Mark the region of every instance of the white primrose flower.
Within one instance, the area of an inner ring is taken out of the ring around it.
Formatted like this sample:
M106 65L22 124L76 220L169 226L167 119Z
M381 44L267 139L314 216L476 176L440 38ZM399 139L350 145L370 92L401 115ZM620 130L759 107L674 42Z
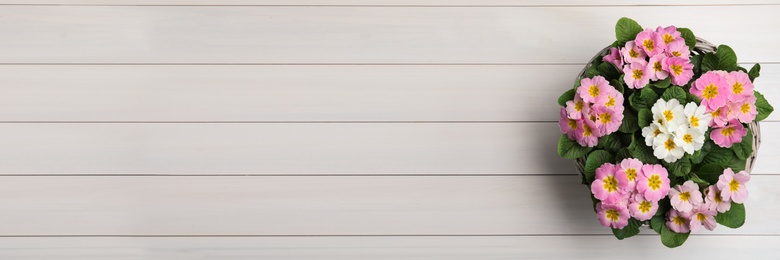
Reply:
M694 102L690 102L685 106L684 111L688 125L690 128L698 130L699 133L703 134L706 132L712 117L710 113L706 113L706 106L697 106Z
M684 150L680 143L676 143L674 134L668 134L662 133L657 136L654 140L653 146L654 150L654 154L657 158L662 159L669 163L674 162L681 158L684 154Z
M648 126L643 128L642 131L642 136L645 137L645 142L647 146L652 147L655 139L658 135L663 134L670 134L660 129L658 124L652 123Z
M658 99L651 109L651 111L653 114L653 122L659 125L659 128L663 131L670 133L676 130L679 126L687 123L684 111L684 107L680 104L678 100L674 99L669 100L668 102L662 99Z
M675 137L674 141L677 145L681 146L684 151L689 154L693 154L695 150L699 150L703 146L704 140L704 136L703 132L699 132L696 128L690 128L686 125L681 125L675 132Z

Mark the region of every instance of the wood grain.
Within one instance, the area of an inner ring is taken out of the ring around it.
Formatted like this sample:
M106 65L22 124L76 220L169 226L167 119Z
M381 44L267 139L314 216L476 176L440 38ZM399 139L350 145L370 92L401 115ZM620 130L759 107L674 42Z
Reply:
M129 260L165 259L169 260L212 259L361 259L516 259L520 258L585 259L636 259L655 259L668 257L670 251L662 246L657 236L641 236L619 241L610 236L533 236L501 237L489 236L467 237L436 237L172 237L130 237L0 238L0 257L10 259L45 259L74 260L107 258ZM777 236L698 236L694 235L680 248L673 251L675 257L688 258L742 258L748 251L752 259L774 259L777 251L775 247L780 240ZM729 247L712 247L719 244L727 244ZM605 257L604 251L609 251L609 257ZM623 247L630 250L615 250Z
M163 6L174 5L219 6L229 5L250 6L367 6L450 6L463 7L486 6L601 6L605 5L628 6L640 5L644 6L653 5L667 6L684 5L700 5L704 6L719 5L726 5L777 4L777 1L765 0L690 0L684 1L658 0L651 3L635 0L593 0L589 1L565 0L223 0L219 1L201 0L31 0L27 1L11 0L0 0L0 4L21 5L98 5L102 6L121 5L159 5Z
M358 121L362 122L417 121L558 121L557 97L571 86L582 65L461 65L457 66L427 65L308 65L292 66L222 65L137 65L115 66L85 65L0 65L0 121L152 121L159 122L202 121ZM780 64L763 64L763 74L756 81L756 88L770 100L780 100ZM780 113L775 113L767 120L778 120Z
M5 209L0 218L0 235L323 235L456 235L611 234L611 230L600 227L593 211L586 187L582 186L578 176L461 176L439 177L435 176L279 177L201 177L194 176L156 177L64 177L43 176L39 177L4 177L0 183L0 204ZM737 231L722 227L709 234L780 235L776 220L780 175L755 175L749 183L750 199L747 203L747 223Z
M557 156L557 143L561 135L557 123L398 123L376 124L354 123L274 123L266 124L244 123L219 124L199 123L115 123L73 124L39 123L2 124L3 133L0 137L0 173L7 174L244 174L276 175L413 174L475 174L480 175L509 174L576 174L572 162ZM753 174L777 174L780 166L779 140L768 135L779 132L780 123L762 123L762 132L765 136Z
M717 44L726 43L736 50L741 62L780 62L780 52L775 46L779 34L767 33L765 28L780 28L780 21L774 17L780 10L780 5L756 6L653 6L555 7L450 8L446 7L329 7L325 8L241 6L188 7L184 6L4 6L0 11L0 34L5 38L0 43L0 60L4 63L176 63L327 64L339 63L368 64L404 63L427 64L453 63L464 64L540 64L581 63L590 59L595 52L614 41L613 29L617 19L628 14L647 27L672 24L693 29L697 35ZM729 17L729 19L707 19L711 17ZM723 28L741 28L737 30L727 30Z

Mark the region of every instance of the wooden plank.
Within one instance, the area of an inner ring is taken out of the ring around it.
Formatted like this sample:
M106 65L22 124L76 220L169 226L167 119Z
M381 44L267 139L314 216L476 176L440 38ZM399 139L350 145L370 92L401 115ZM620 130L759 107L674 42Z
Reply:
M620 1L616 0L599 0L586 2L574 0L447 0L291 0L223 0L219 1L201 0L30 0L26 1L18 0L0 0L0 4L37 5L99 5L103 6L120 5L172 5L221 6L230 5L253 6L374 6L596 6L611 5L620 6L651 5L656 6L695 5L740 5L763 4L777 4L777 1L765 0L738 1L734 0L692 0L682 1L660 0L649 3L643 1L633 0Z
M394 174L575 174L573 163L557 156L557 142L561 135L556 123L438 123L434 124L402 123L385 124L333 123L212 124L206 123L175 124L161 123L145 124L111 123L87 124L25 123L21 124L2 124L3 133L0 137L0 173L7 174L283 174L303 175ZM780 164L780 140L768 137L779 132L780 123L762 123L762 132L765 138L754 170L754 174L776 174Z
M587 190L576 176L442 176L263 177L161 176L105 177L75 177L38 176L34 177L5 177L0 184L0 204L5 209L0 218L0 236L95 235L333 235L456 235L611 234L610 230L600 226L593 211ZM707 234L780 235L777 222L780 175L754 175L749 183L750 199L747 203L747 223L738 230L721 227Z
M253 65L139 65L117 66L81 65L0 65L0 121L215 121L499 121L557 121L557 97L573 84L573 78L581 69L582 65L468 65L456 66L378 65L374 66L338 65L257 66ZM770 100L780 99L780 77L780 64L764 64L762 76L756 81L757 88ZM780 119L779 112L768 119Z
M736 50L742 62L780 62L780 51L774 46L780 39L778 34L766 33L765 28L780 28L779 5L763 6L639 6L599 7L598 11L590 7L514 7L492 8L404 7L330 7L326 8L217 6L213 7L162 6L3 6L0 10L0 33L4 40L0 42L0 59L4 63L257 63L267 64L290 63L492 63L531 64L544 63L581 63L590 59L595 52L614 41L613 27L619 17L629 14L647 27L672 24L692 28L697 35L716 43L727 43ZM713 17L730 17L730 19L710 19ZM741 28L726 32L724 28Z
M610 258L626 259L638 256L657 259L667 257L669 252L661 244L658 236L639 236L622 241L606 236L562 236L542 237L532 236L500 237L483 236L479 237L180 237L114 237L0 238L0 257L11 259L57 259L64 260L99 259L106 258L128 260L155 259L367 259L432 259L516 259L520 258L585 259L604 259L606 250ZM773 259L777 252L776 246L780 239L776 236L694 236L690 237L683 247L675 252L675 257L692 258L719 258L738 259L748 254L754 259ZM722 247L711 246L724 244L730 245Z

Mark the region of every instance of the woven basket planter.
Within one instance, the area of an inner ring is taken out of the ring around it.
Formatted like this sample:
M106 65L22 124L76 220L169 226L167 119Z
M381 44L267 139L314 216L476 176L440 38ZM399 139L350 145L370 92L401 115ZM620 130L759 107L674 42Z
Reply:
M753 134L752 138L753 148L752 154L747 158L746 162L745 171L750 173L757 157L757 153L761 143L760 122L754 121L748 124L748 128L752 130ZM697 54L713 53L716 49L716 46L709 42L698 37L697 36L695 48L691 51ZM585 73L586 71L596 59L600 58L609 52L610 46L607 46L596 54L587 64L578 75L575 81L584 78ZM585 171L585 164L588 156L584 156L573 161L577 170L582 177Z

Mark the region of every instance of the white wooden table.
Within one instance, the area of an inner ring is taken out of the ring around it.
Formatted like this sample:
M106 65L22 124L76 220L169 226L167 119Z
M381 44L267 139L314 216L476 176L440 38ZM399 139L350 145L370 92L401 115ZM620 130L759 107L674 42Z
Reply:
M775 106L780 103L780 0L662 0L648 4L637 1L511 0L224 0L0 0L0 259L450 259L589 258L732 257L739 259L776 259L779 250L780 137L780 112L761 124L764 140L750 185L747 224L737 231L723 227L693 235L681 249L665 250L653 231L619 242L595 220L587 194L569 161L557 157L557 98L592 54L613 41L614 24L620 16L630 16L646 27L673 24L689 28L710 42L730 44L746 67L760 61L763 68L756 85Z

